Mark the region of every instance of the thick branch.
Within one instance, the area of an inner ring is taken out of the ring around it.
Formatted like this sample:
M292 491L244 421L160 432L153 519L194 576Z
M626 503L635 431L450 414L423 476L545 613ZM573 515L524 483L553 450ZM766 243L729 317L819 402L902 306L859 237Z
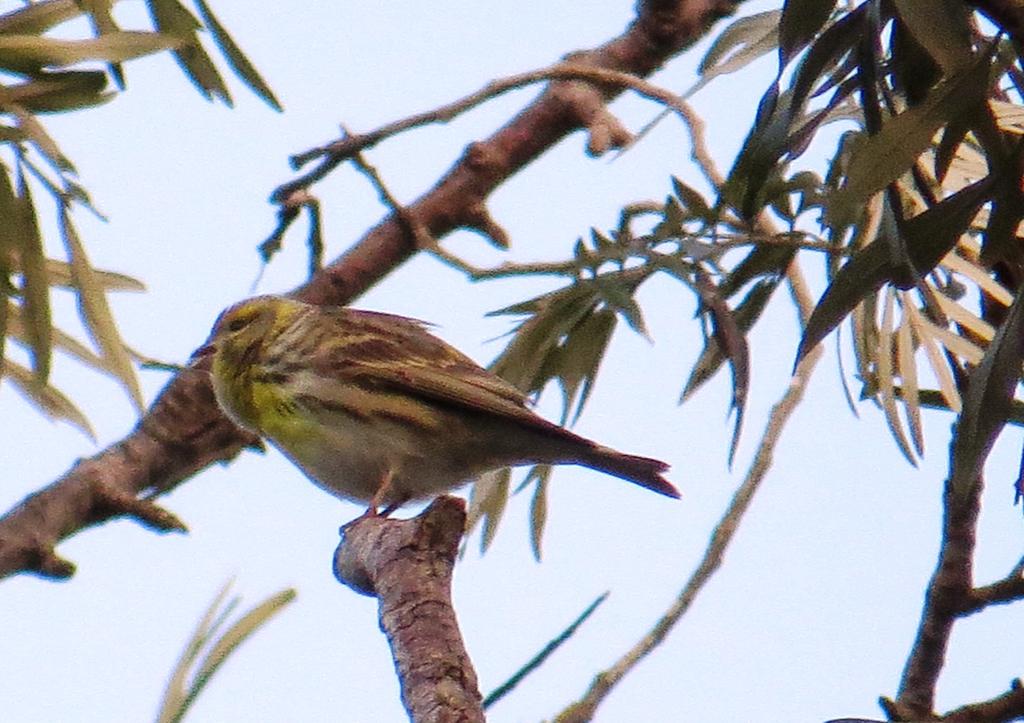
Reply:
M465 524L465 502L454 497L440 497L415 519L399 520L366 515L345 526L342 540L335 553L334 570L338 580L358 592L378 597L380 625L390 644L401 687L403 701L412 721L450 721L454 723L472 723L485 720L476 675L462 641L451 599L452 571Z
M96 483L129 496L163 493L214 462L232 459L242 448L256 441L242 434L218 410L205 374L182 372L167 385L135 429L125 439L74 466L61 478L23 501L0 520L0 577L26 570L56 577L70 573L70 564L57 561L52 550L58 542L85 527L124 513L98 501ZM407 209L409 216L437 240L459 228L473 225L474 214L493 190L571 132L585 126L593 108L580 100L581 95L593 97L597 90L578 82L553 82L543 94L489 138L473 144L437 184ZM741 0L649 0L639 3L639 15L621 36L592 51L574 54L573 62L646 76L703 35L715 20L733 12ZM418 247L394 214L369 231L357 244L294 293L311 303L339 305L350 302L414 254ZM621 87L602 87L600 97L607 99L621 92Z

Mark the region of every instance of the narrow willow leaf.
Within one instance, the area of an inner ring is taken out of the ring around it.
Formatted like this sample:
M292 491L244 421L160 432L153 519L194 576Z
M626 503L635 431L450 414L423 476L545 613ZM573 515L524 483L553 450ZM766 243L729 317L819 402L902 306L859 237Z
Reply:
M727 275L719 284L719 292L729 299L749 282L759 277L774 277L782 275L796 254L797 248L783 245L766 244L768 245L758 245L738 264Z
M63 111L97 104L112 96L103 93L107 82L106 74L99 71L71 71L69 72L48 72L34 77L31 82L7 86L4 90L6 95L5 102L17 104L30 113Z
M174 52L176 59L193 85L209 100L218 97L231 107L232 103L229 92L215 65L200 43L197 32L202 26L189 10L176 0L148 0L149 9L155 25L161 32L178 38L180 46Z
M579 282L554 292L489 314L491 315L528 312L533 314L517 327L510 342L505 349L493 362L490 369L526 393L538 392L549 379L541 373L550 355L556 352L563 337L599 303L598 290L594 283Z
M224 27L213 14L206 2L202 0L196 0L196 4L202 17L214 40L224 55L228 63L236 73L250 88L253 92L275 110L282 113L283 109L270 88L253 65L233 40Z
M106 362L98 356L90 349L73 337L57 327L51 327L52 335L52 341L54 348L64 351L84 364L99 370L109 372ZM8 335L26 347L30 346L29 338L23 318L22 308L8 300L0 311L6 314Z
M562 424L576 423L589 397L601 363L604 357L617 321L617 315L610 309L599 309L588 315L571 331L562 348L557 376L563 391L563 405Z
M527 480L534 479L536 484L530 507L530 530L531 548L535 559L539 562L542 557L542 540L547 518L547 495L549 481L552 469L551 465L535 465L528 474Z
M893 360L894 356L893 336L894 322L895 290L888 288L884 295L883 317L879 329L879 345L876 356L877 362L877 380L879 400L889 429L900 450L911 465L917 466L917 461L906 437L895 400Z
M105 291L144 292L146 288L141 280L116 272L97 269L93 269L95 277ZM71 264L57 259L46 259L46 272L51 286L73 288Z
M296 591L292 589L285 589L269 597L254 607L231 626L213 645L197 672L193 686L199 689L206 683L234 650L296 598Z
M9 379L22 393L51 419L67 421L76 427L95 442L95 434L85 415L62 393L50 385L39 382L36 375L25 368L5 358L2 362L3 376Z
M760 281L755 284L733 312L735 320L741 331L745 334L751 329L759 318L772 294L778 286L780 276L774 278ZM705 346L700 356L694 365L679 400L680 404L684 402L720 369L725 357L714 336L708 336L705 340Z
M898 396L903 402L914 448L920 458L924 453L924 441L920 413L919 388L912 328L907 312L904 310L896 335L896 351L897 371L901 380L901 392ZM909 292L900 291L898 295L902 309L914 304Z
M181 718L188 697L187 680L189 671L195 664L202 648L206 643L212 631L216 629L214 619L229 591L233 581L229 580L221 589L201 618L178 660L167 684L157 719L158 723L170 723ZM232 602L237 604L237 598Z
M58 145L45 129L43 125L28 111L18 106L11 106L10 109L18 120L18 127L35 145L39 151L51 165L63 172L75 172L74 166L68 157L63 153Z
M981 267L953 252L944 257L941 264L946 268L965 277L977 285L980 289L994 300L1007 307L1013 302L1013 295L1009 290L994 279Z
M478 477L471 490L466 526L467 530L473 529L479 521L484 522L481 537L481 552L486 552L494 538L505 509L510 492L511 472L509 467L484 473Z
M914 286L919 278L931 272L966 233L979 210L999 190L994 176L990 175L954 193L928 209L908 220L898 220L899 234L906 248L906 253L914 267L912 271L904 268L902 264L894 268L892 282L904 289Z
M806 354L825 338L860 302L880 289L891 275L891 264L888 250L883 243L872 243L852 257L839 271L817 303L806 326L797 352L795 364L799 364Z
M780 72L813 38L822 28L830 17L835 7L836 0L786 0L780 21L779 34L779 64Z
M673 191L675 196L686 209L689 214L705 221L710 222L714 220L715 214L702 195L698 191L675 176L671 176L671 181L673 185Z
M699 271L695 281L702 305L711 318L712 332L719 348L728 359L732 373L732 396L731 405L736 413L736 418L728 456L728 464L732 466L742 427L749 387L749 350L746 337L724 299L707 276Z
M975 110L969 105L964 104L962 99L980 84L987 85L990 62L989 54L984 54L969 66L951 76L932 91L924 102L888 119L877 134L871 136L855 146L850 158L843 187L832 194L826 202L826 214L829 224L835 227L849 225L869 198L904 173L931 144L937 129L960 115Z
M856 306L850 315L851 339L857 371L855 376L865 385L874 377L873 370L875 366L874 354L878 349L876 322L875 305L876 298L872 296ZM867 395L862 394L862 398Z
M124 31L89 39L65 40L33 35L0 35L0 66L16 71L30 70L45 67L63 67L89 60L97 60L109 62L120 62L174 48L182 43L178 39L161 33Z
M605 592L592 602L566 629L544 646L542 650L523 666L513 675L484 698L482 706L486 711L510 692L528 675L541 665L560 647L573 636L580 627L597 609L608 597L610 593Z
M52 345L51 329L52 325L48 281L46 276L44 250L30 190L23 175L18 178L18 249L19 267L22 279L21 292L25 323L30 344L33 370L39 383L46 383L50 372Z
M777 44L778 31L781 11L772 10L743 17L735 21L719 33L697 68L701 78L700 87L715 77L736 71L775 48ZM698 88L694 88L686 95L691 95Z
M942 396L946 407L955 413L959 413L962 407L962 399L946 360L937 346L932 333L932 325L924 323L925 321L914 305L908 304L903 307L916 337L925 351L926 356L939 384L939 392Z
M963 4L952 0L894 0L897 11L915 38L941 67L946 74L952 74L971 61L971 35L968 15Z
M119 32L120 28L113 17L112 8L114 0L78 0L87 11L96 36ZM119 89L124 90L125 86L123 70L120 63L108 63L108 69Z
M82 10L75 0L48 0L43 2L33 2L21 8L0 15L0 35L15 35L38 36L50 29L82 14Z
M922 316L919 321L920 325L926 328L934 339L956 356L972 365L978 364L984 355L984 351L968 340L947 329L935 324Z
M985 462L1008 417L1015 390L1021 378L1021 364L1024 357L1024 288L1021 289L1007 313L1006 317L977 367L971 371L964 400L964 406L956 426L950 474L953 493L962 499L966 497L980 476Z
M146 407L135 371L111 311L103 288L88 260L85 250L71 221L66 207L62 206L59 213L60 228L70 259L73 284L76 289L79 312L91 337L101 352L101 356L127 391L140 414Z
M940 291L932 295L938 302L940 309L953 321L988 343L993 339L996 330L992 325L980 318Z
M818 302L807 325L797 353L797 363L838 325L859 301L891 281L902 289L913 286L916 278L930 272L959 240L966 226L989 196L995 185L989 177L961 190L920 214L899 225L913 271L908 271L903 263L895 263L891 247L880 238L855 254L839 271Z

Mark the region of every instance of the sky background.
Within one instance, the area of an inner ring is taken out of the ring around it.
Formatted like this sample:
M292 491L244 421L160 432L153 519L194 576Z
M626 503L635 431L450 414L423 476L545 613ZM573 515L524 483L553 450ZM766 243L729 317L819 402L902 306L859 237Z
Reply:
M548 65L572 50L593 47L620 33L633 16L632 3L444 2L254 4L217 0L212 7L276 92L287 112L276 115L231 77L235 110L203 102L168 56L128 64L128 92L102 108L46 121L109 223L78 211L76 219L94 265L142 278L149 292L114 296L113 305L128 343L150 356L183 363L223 307L250 294L261 267L255 248L274 227L269 191L290 178L287 156L336 138L339 122L358 132L448 102L495 78ZM274 451L208 470L159 500L189 525L190 534L161 536L122 520L80 533L57 551L80 566L73 580L58 584L27 576L6 580L0 591L0 704L5 722L152 720L169 674L204 609L229 577L245 608L290 585L299 597L229 661L198 701L189 721L379 721L404 719L388 649L377 627L376 602L338 586L329 569L339 526L361 510L322 493ZM895 693L937 550L950 415L926 414L927 457L916 471L901 458L876 408L865 402L856 420L842 399L833 338L806 397L784 434L775 462L719 572L663 646L635 670L600 709L597 720L816 721L845 716L881 717L876 698ZM691 295L677 283L655 277L639 293L654 344L619 326L590 403L575 430L622 450L665 459L684 498L678 503L588 470L564 468L554 474L542 563L534 562L528 543L529 494L512 499L493 549L481 557L476 534L456 571L454 603L485 694L501 683L605 589L612 596L576 637L489 714L493 721L536 721L556 714L647 630L682 588L749 462L770 408L785 388L798 338L789 298L782 292L751 339L754 378L746 426L733 471L727 470L729 380L723 373L683 407L676 400L701 344ZM472 233L454 234L444 246L480 264L561 259L590 227L610 228L626 202L665 198L671 173L701 186L684 131L668 118L642 144L614 162L584 156L584 135L576 133L495 192L488 207L513 240L508 257ZM128 432L136 418L118 385L60 359L53 380L71 393L97 429L97 443L36 413L6 384L0 384L0 507L5 509ZM430 319L441 336L485 364L499 352L510 319L483 314L554 287L552 282L512 280L475 285L423 254L383 280L357 306ZM367 153L399 201L410 202L432 185L470 142L485 137L539 92L534 88L509 94L444 126L416 130ZM939 691L940 710L1000 694L1020 672L1023 606L987 611L957 626ZM1021 435L1012 429L1003 436L989 464L977 568L980 583L1004 575L1021 556L1022 513L1011 505ZM772 56L747 71L720 79L695 97L717 160L727 169L775 65ZM364 177L345 167L313 190L323 205L327 259L336 258L386 213ZM286 292L302 282L307 265L301 227L259 281L258 292ZM692 84L706 41L656 75L654 81L679 92ZM612 106L627 127L638 129L659 110L651 103L628 96ZM124 25L146 26L139 3L121 3L116 10ZM142 371L148 402L167 380L162 372ZM58 323L75 326L73 300L58 300ZM538 410L557 419L559 392L549 389ZM820 276L820 258L804 262L810 277ZM48 247L59 254L59 236L48 226ZM744 13L774 6L750 2Z

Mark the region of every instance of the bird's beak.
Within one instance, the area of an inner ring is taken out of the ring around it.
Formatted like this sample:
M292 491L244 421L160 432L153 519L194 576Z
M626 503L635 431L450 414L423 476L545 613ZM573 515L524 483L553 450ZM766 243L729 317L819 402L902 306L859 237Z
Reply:
M194 351L189 360L188 366L195 368L208 366L209 361L211 360L216 350L215 344L205 344Z

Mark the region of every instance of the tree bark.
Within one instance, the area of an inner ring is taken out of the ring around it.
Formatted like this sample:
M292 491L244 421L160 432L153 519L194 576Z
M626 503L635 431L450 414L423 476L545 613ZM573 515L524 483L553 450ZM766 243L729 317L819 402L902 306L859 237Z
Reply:
M342 539L335 553L334 572L339 581L356 591L378 598L380 625L389 642L401 688L402 701L412 720L418 723L478 723L485 720L476 675L463 643L451 599L452 571L465 524L465 503L459 498L440 497L416 518L400 520L364 515L342 528Z

